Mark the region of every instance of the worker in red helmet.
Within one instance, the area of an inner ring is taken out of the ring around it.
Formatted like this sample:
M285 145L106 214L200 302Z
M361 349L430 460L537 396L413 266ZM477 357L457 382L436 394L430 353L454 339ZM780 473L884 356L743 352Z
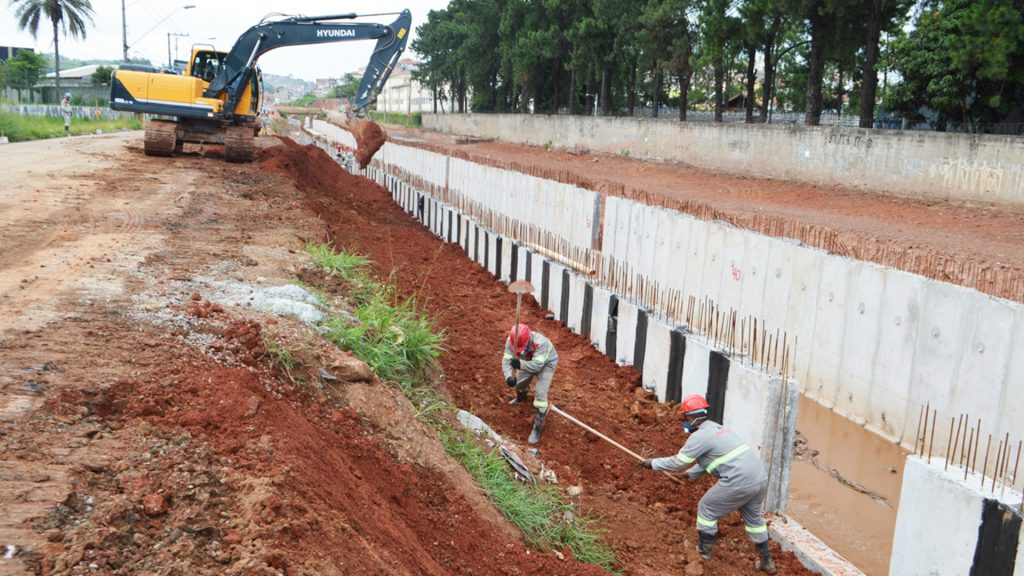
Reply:
M548 394L559 359L557 352L549 339L539 332L533 331L525 324L517 324L510 329L506 340L502 363L502 368L507 387L516 388L516 394L509 404L518 404L526 401L531 380L536 379L536 386L534 398L535 416L533 428L528 441L531 445L539 442L544 421L549 408Z
M759 557L755 568L773 575L776 570L770 551L767 525L763 515L763 504L767 492L768 478L759 455L734 432L718 423L708 420L708 404L703 396L692 394L684 398L681 404L684 420L682 427L689 437L677 455L641 461L640 468L658 471L674 471L689 467L686 471L690 480L696 480L706 473L718 478L716 484L706 492L699 502L697 512L698 549L703 560L709 560L718 532L717 523L718 519L736 510L740 511L748 537L755 543Z

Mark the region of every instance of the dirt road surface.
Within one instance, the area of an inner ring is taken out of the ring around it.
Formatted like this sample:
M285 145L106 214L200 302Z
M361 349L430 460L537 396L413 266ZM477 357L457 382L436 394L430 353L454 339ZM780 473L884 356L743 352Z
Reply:
M314 341L317 361L343 376L339 387L298 386L270 364L265 339L310 334L293 316L269 312L259 299L305 271L304 243L331 239L344 248L372 256L382 277L393 275L404 294L420 291L428 312L450 338L441 362L446 390L457 404L482 416L501 433L523 442L529 430L529 409L508 407L498 370L501 341L515 303L505 289L453 247L442 245L393 205L380 187L344 173L318 150L262 138L262 159L254 165L227 165L219 149L191 150L173 159L144 157L139 133L9 144L0 204L0 510L0 574L600 574L601 569L529 549L420 422L401 393L374 379L358 359ZM565 422L551 418L540 447L541 458L557 471L562 486L580 485L579 506L603 517L608 540L628 574L705 574L693 551L694 505L707 485L681 488L656 475L642 474L625 457ZM649 453L672 454L680 442L676 415L635 392L638 379L529 307L524 318L553 338L563 357L552 401L617 438ZM706 574L750 574L754 556L737 515L722 522L722 539ZM807 574L791 555L781 555L780 574Z

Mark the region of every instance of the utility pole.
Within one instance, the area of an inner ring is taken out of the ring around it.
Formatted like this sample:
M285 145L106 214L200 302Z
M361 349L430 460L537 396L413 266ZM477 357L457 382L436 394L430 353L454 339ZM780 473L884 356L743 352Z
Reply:
M121 0L122 16L122 31L123 53L123 62L129 62L128 55L128 46L126 32L126 21L125 0Z
M168 68L173 70L173 61L171 51L171 37L175 37L175 57L177 53L177 38L182 37L187 37L190 35L186 33L167 33L168 61Z

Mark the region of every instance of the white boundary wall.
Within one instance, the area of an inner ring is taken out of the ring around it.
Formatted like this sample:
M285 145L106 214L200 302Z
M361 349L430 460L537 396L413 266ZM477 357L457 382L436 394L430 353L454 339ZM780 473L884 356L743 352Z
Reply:
M980 201L1024 205L1024 140L1018 137L831 127L699 123L641 118L606 118L517 114L423 114L423 124L426 129L500 139L509 142L566 149L586 149L611 154L629 153L633 157L681 162L717 171L747 174L755 172L766 177L830 185L851 186L931 199Z
M969 474L964 482L962 468L952 464L946 472L943 458L933 458L929 465L926 458L914 455L906 459L889 572L894 575L911 574L999 574L1003 576L1024 576L1024 542L1021 537L1020 493L1010 489L1000 498L1000 485L995 492L988 490L990 482L984 482L986 488L978 491L983 478L976 474ZM1016 551L1001 549L981 534L992 536L994 532L1001 532L1002 543L1016 542Z
M794 374L809 397L884 436L911 448L921 407L929 402L944 417L965 413L992 426L994 436L1024 437L1024 353L1024 304L991 297L980 292L869 263L833 255L785 239L770 237L615 196L606 199L604 248L606 255L633 263L639 273L669 289L677 289L700 300L707 297L722 307L765 320L770 332L779 329L800 340L794 355ZM619 345L617 359L629 363L632 357Z

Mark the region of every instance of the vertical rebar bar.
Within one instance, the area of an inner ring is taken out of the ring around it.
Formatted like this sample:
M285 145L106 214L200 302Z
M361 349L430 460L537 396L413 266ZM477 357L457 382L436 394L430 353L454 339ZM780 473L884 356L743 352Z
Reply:
M944 471L948 471L949 459L950 451L952 443L953 434L954 426L956 419L951 417L951 424L947 444L947 449L945 453L945 458Z
M971 427L970 432L970 436L969 441L967 445L967 457L964 467L964 481L966 482L968 474L970 467L971 459L970 457L971 451L974 445L974 429L975 428Z
M1018 446L1018 454L1016 459L1013 473L1011 481L1011 489L1013 489L1016 485L1017 476L1019 464L1021 457L1022 444L1024 444L1024 441L1019 441ZM1024 494L1024 487L1022 487L1022 494Z
M972 472L976 472L976 463L978 451L980 445L981 427L981 420L979 417L977 424L977 430L976 441L974 445L974 452L971 464Z
M915 442L913 452L916 455L918 452L918 445L920 438L922 422L922 419L925 413L925 407L923 404L919 412L919 417L917 425L917 429L915 433Z
M927 459L927 463L930 464L934 443L935 431L937 427L937 409L933 409L932 420L931 424L932 424L931 434L928 449Z
M981 478L980 489L984 490L983 489L984 485L985 475L987 471L987 464L989 456L990 451L991 439L991 434L989 434L987 438L986 449L985 456L983 462L983 469L981 474Z
M957 448L959 444L961 427L963 423L964 414L960 414L957 424L956 433L951 455L954 458L956 458L956 454ZM958 464L961 461L957 460ZM952 430L952 424L951 427Z
M1003 450L1003 443L1002 439L997 439L997 449L995 461L994 470L990 491L994 494L995 490L995 486L999 473L1000 469Z

